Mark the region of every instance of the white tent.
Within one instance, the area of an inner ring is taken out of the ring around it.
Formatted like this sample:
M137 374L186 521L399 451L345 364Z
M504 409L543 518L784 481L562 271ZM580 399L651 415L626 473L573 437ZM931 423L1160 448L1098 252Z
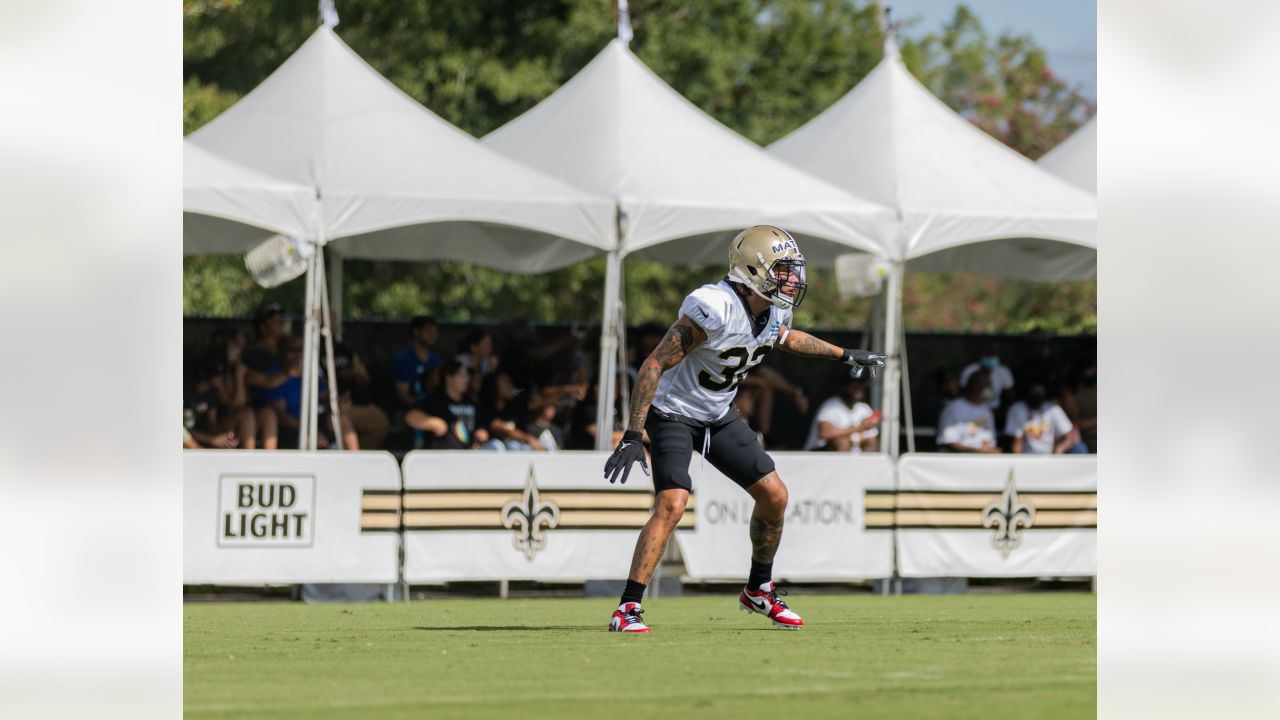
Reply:
M631 254L685 266L726 262L728 241L744 227L764 223L783 226L800 238L808 262L831 265L838 255L859 250L884 255L893 223L892 212L825 183L767 155L760 148L704 113L657 77L619 40L614 40L575 76L534 108L484 138L484 144L584 190L610 197L618 206L618 252L611 254L605 287L606 306L620 297L621 257ZM613 352L602 352L599 427L607 427L612 407ZM604 314L618 324L605 327L605 336L616 341L623 325L619 310L607 307ZM606 449L606 433L599 433L597 448Z
M801 128L769 147L769 152L835 184L897 210L903 222L891 251L896 260L917 260L933 255L928 262L912 263L913 268L965 271L1028 279L1067 279L1091 276L1096 268L1096 204L1092 196L1054 177L959 116L920 84L903 64L895 46L890 41L883 61L843 98ZM990 250L955 249L988 241L1001 241Z
M184 140L183 147L184 182L183 187L184 226L183 249L184 255L243 253L271 235L282 234L301 238L310 237L315 210L314 191L304 186L268 176L214 155Z
M413 260L464 259L507 271L537 272L577 262L610 247L608 230L613 220L612 205L503 157L424 108L374 71L327 27L321 27L279 68L237 104L188 137L191 143L261 172L312 188L322 206L319 235L346 257Z
M564 266L612 248L613 203L583 192L502 156L427 110L374 71L327 27L321 27L268 78L231 108L187 138L190 143L256 171L311 189L319 209L309 237L347 257L409 260L460 259L512 272L538 272ZM303 400L314 419L317 355L322 310L328 303L323 288L324 258L319 252L308 275L305 378ZM314 423L303 420L303 434L314 433Z
M771 146L769 152L839 186L896 209L901 222L891 252L896 264L890 274L886 307L885 350L891 357L885 384L885 411L888 450L897 452L899 366L895 357L900 334L901 288L904 262L917 270L960 271L1026 279L1057 280L1090 277L1096 273L1096 204L1093 196L1054 177L964 120L922 86L905 67L892 40L888 41L883 61L843 98L802 127Z
M1096 115L1082 127L1040 159L1038 163L1042 168L1071 183L1096 195L1097 173L1097 120Z
M777 224L808 240L803 247L810 262L831 263L837 254L860 250L884 255L884 237L892 222L892 213L769 157L757 146L713 119L663 82L616 38L573 78L538 105L484 138L483 143L583 190L604 195L616 201L624 219L622 253L693 265L720 262L727 257L727 240L744 227L761 223Z

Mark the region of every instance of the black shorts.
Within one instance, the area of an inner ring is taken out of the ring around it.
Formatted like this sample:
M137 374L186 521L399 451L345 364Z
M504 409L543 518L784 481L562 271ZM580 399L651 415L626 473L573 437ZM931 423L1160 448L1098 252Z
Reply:
M745 489L775 470L775 463L759 444L755 434L732 406L729 414L717 423L707 424L651 409L645 426L649 436L655 493L675 487L692 490L692 482L689 469L694 452L701 453L709 431L709 446L706 456L707 461L728 478Z

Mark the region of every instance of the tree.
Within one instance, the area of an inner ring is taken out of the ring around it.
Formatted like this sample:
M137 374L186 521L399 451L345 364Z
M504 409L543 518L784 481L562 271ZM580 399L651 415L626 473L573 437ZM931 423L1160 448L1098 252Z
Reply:
M909 70L938 97L971 122L1005 144L1032 159L1037 159L1065 139L1091 117L1095 110L1092 103L1048 68L1046 53L1029 36L1004 33L992 39L969 7L959 4L950 20L940 32L902 42L902 57Z
M818 114L855 85L882 57L883 36L873 3L842 0L632 0L633 51L667 83L718 121L761 145L773 142ZM566 82L615 36L612 4L604 0L343 0L339 5L342 39L396 86L440 116L479 137L523 113ZM604 264L597 260L541 275L517 277L461 262L409 263L347 261L344 280L347 317L401 317L426 311L453 320L499 320L519 315L538 321L599 321ZM972 13L961 6L944 32L903 44L907 66L951 105L1003 141L1036 151L1036 132L1067 134L1079 111L1060 95L1062 82L1044 75L1044 54L1029 38L1003 37L991 42ZM318 26L315 0L184 0L184 130L190 133L223 111L273 72ZM907 310L908 327L976 327L998 330L1021 325L1027 291L1013 285L974 285L972 281L943 278L926 284L916 297L925 305ZM184 261L184 313L247 315L267 297L292 310L302 295L288 286L265 292L251 284L238 257L200 257ZM626 262L625 287L629 322L669 322L688 288L719 278L723 267L681 268L631 259ZM811 271L809 299L797 314L797 324L847 328L861 323L870 308L869 300L840 301L831 271ZM974 291L997 296L972 318L953 318L951 293ZM1080 327L1074 319L1049 319L1051 327Z

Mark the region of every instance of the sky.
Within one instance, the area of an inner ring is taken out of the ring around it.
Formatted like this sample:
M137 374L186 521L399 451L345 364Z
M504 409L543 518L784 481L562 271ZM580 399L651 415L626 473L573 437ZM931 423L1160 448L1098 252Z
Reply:
M1092 0L963 0L979 19L989 34L997 35L1006 30L1019 34L1028 34L1047 52L1050 68L1089 98L1096 101L1097 92L1096 67L1096 3ZM883 0L895 24L917 17L919 21L903 29L904 36L917 37L939 30L953 13L958 0Z

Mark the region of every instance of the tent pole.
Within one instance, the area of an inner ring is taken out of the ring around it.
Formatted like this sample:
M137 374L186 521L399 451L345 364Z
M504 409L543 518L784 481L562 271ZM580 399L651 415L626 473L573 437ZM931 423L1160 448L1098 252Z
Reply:
M902 293L903 262L899 261L892 265L888 279L888 289L885 305L885 352L887 356L883 403L885 423L885 449L893 459L899 456L900 362L899 351Z
M866 329L864 336L864 348L874 352L884 352L884 341L885 297L888 289L883 289L873 297L868 319L865 325ZM870 404L874 407L883 407L883 387L878 383L871 383L868 389Z
M627 353L626 315L625 304L625 268L623 264L624 257L620 256L619 261L618 289L616 313L618 332L618 376L621 420L625 428L628 424L631 404L629 388L629 371Z
M343 292L344 288L344 257L334 248L330 247L328 261L326 265L326 275L328 279L328 296L325 306L332 309L331 319L332 339L341 343L343 336L344 306Z
M329 297L324 281L326 276L324 259L322 254L319 258L320 297L321 317L320 334L324 344L326 369L329 398L330 417L335 439L335 448L339 450L345 449L339 414L340 394L335 368L333 330L330 309Z
M600 341L600 356L598 377L595 449L601 451L610 451L612 443L613 411L616 388L617 335L617 299L620 264L617 249L607 252Z
M310 311L314 292L315 263L313 255L308 261L305 279L305 294L303 320L303 355L301 373L301 399L299 408L298 449L303 450L311 449L308 444L309 432L310 407L312 403L310 376L315 359L314 352L312 319Z
M902 375L902 398L903 416L905 420L906 432L906 445L908 453L915 453L915 440L914 435L915 429L913 417L911 386L909 375L909 365L905 329L905 323L899 321L899 335Z
M319 311L320 297L323 292L322 261L322 245L313 256L314 272L312 297L308 311L309 319L312 328L310 346L312 352L308 384L310 403L303 409L308 415L308 449L317 450L318 426L319 391L320 349L321 337Z

